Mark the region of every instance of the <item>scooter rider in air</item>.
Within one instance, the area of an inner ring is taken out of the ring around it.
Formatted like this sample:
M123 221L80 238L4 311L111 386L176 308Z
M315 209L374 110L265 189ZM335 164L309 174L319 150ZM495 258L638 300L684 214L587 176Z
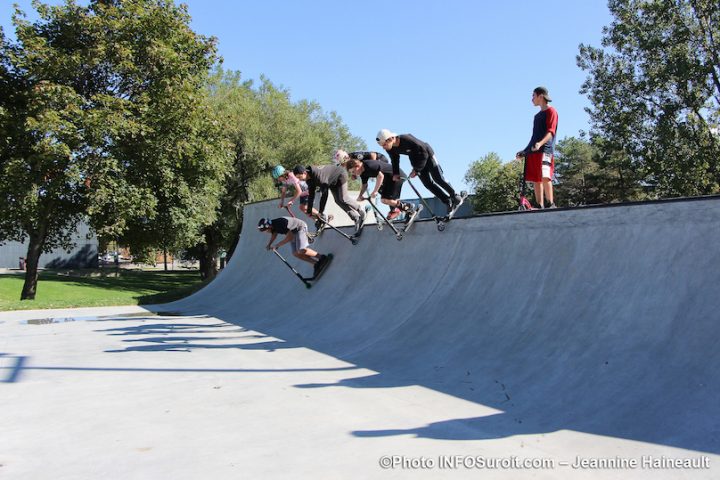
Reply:
M394 178L400 178L399 160L401 155L408 155L413 169L408 177L413 178L417 175L425 187L446 205L449 213L462 202L462 199L445 179L441 168L437 161L433 150L431 146L410 134L403 134L399 135L387 129L383 129L378 132L376 139L379 145L387 151L391 160Z
M293 172L299 180L306 181L309 189L308 202L309 209L313 204L317 187L321 190L321 197L319 207L319 214L323 216L328 196L328 191L331 192L336 203L355 223L355 236L360 236L365 220L365 211L349 194L347 189L348 173L346 169L338 165L327 165L323 166L295 166Z

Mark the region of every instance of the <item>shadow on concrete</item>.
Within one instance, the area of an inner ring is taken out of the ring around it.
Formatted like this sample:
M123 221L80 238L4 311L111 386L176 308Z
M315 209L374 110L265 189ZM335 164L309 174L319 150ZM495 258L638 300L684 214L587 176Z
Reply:
M8 371L8 375L0 381L0 383L15 383L19 381L25 364L27 360L27 356L21 356L9 355L4 353L0 353L0 360L3 366L7 361L9 366L1 368Z
M213 324L177 323L153 323L99 330L95 331L113 336L126 336L137 337L121 340L125 343L143 343L139 345L129 346L123 349L106 350L107 353L140 352L160 352L164 351L187 352L198 349L235 349L273 352L281 349L300 348L300 345L293 345L285 341L264 335L253 333L241 334L249 330L230 323L217 323ZM224 334L221 336L199 336L203 334ZM242 340L242 343L231 343L232 340Z
M24 366L28 357L15 357L15 364L11 367L0 367L0 370L8 370L9 374L1 383L18 383L23 372L40 371L87 372L130 373L222 373L228 374L247 373L290 373L313 372L329 372L356 371L358 367L312 368L282 369L211 369L207 368L203 369L181 368L142 368L82 367L60 366L41 366L37 365L29 366Z
M720 227L720 197L701 200L481 217L453 221L441 235L432 224L418 222L409 238L394 243L380 232L367 231L357 247L335 236L324 237L318 247L335 253L333 268L309 291L301 290L286 270L261 256L266 239L255 233L244 234L237 258L210 287L165 309L206 314L333 357L379 374L327 384L303 384L297 388L389 388L419 386L502 411L487 417L453 419L405 430L385 429L354 431L355 436L413 435L426 438L476 440L567 430L720 454L720 324L717 320L720 309L720 247L711 241ZM273 203L248 206L244 215L254 221L277 210ZM283 308L273 308L279 298L292 299L297 316L281 319Z

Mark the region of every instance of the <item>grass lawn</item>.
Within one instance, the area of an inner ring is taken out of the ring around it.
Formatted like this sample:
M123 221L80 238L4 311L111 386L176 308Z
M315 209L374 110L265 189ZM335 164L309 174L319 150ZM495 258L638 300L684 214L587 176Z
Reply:
M204 286L197 271L175 271L169 272L147 271L111 271L41 272L35 301L19 301L24 281L24 274L8 274L0 275L0 311L59 308L89 307L121 305L135 305L163 303L183 298Z

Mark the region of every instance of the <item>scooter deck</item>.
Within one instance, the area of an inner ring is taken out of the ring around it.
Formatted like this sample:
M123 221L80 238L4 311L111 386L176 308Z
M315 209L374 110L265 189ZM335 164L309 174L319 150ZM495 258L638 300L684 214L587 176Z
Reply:
M315 274L314 276L309 278L308 280L313 281L317 281L323 274L327 269L330 264L331 263L334 256L330 253L331 254L327 254L327 260L322 266Z
M415 221L419 216L420 212L422 212L423 208L424 208L422 204L420 204L417 209L405 222L405 226L403 232L408 232L410 228L411 228Z
M449 214L442 218L445 223L449 222L454 216L463 204L465 200L466 200L468 196L467 192L463 191L460 195L461 199L460 203L452 210Z

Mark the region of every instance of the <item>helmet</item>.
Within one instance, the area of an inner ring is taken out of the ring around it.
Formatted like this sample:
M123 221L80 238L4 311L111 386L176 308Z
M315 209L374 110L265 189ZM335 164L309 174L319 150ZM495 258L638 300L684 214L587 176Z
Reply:
M258 227L257 225L258 230L263 231L269 229L271 226L271 221L267 218L261 218L258 223Z
M272 176L274 179L278 179L279 177L285 173L285 168L280 165L276 165L272 170Z
M335 152L334 157L334 163L337 165L343 165L348 159L349 161L349 154L345 151L341 149L339 149Z

